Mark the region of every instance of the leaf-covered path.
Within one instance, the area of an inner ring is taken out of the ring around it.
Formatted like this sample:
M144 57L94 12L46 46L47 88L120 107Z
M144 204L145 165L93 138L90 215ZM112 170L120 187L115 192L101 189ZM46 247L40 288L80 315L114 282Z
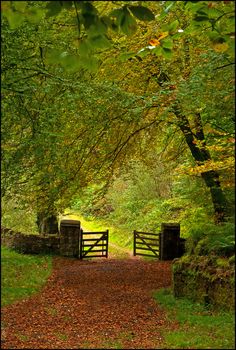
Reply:
M165 313L156 303L152 297L152 291L164 287L170 287L171 280L170 262L150 261L145 261L141 259L101 259L86 261L56 257L54 261L54 270L43 290L36 295L7 307L3 308L2 320L4 324L4 338L3 349L21 349L25 348L38 349L88 349L109 348L138 349L142 348L153 349L161 348L162 339L160 332L164 327L170 328L175 326L167 321Z

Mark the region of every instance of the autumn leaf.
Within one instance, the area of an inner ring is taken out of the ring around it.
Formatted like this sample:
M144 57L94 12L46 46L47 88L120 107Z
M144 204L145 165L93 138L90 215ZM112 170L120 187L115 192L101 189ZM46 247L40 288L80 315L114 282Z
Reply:
M160 45L160 41L156 39L153 39L149 41L149 44L152 46L159 46Z
M88 348L86 344L90 344L89 348L110 348L100 336L104 334L109 335L109 340L114 342L118 339L124 341L121 332L122 323L136 336L126 338L125 348L140 348L140 343L145 349L156 348L156 335L152 333L153 328L158 330L165 326L171 328L176 327L174 323L166 322L166 312L158 307L152 296L153 289L157 289L171 285L171 261L154 261L147 264L146 260L136 259L108 259L104 261L97 260L82 262L78 260L55 257L53 265L53 273L42 291L29 298L4 308L3 312L4 330L4 338L3 349L16 348L51 348L66 349ZM101 310L103 310L106 317L101 317ZM137 292L141 287L142 292L137 296ZM161 348L161 338L157 348ZM134 294L134 298L129 297ZM79 334L79 338L75 335Z
M160 41L161 40L168 36L169 33L167 32L162 32L158 37L150 40L149 43L150 45L155 46L159 46L161 44Z

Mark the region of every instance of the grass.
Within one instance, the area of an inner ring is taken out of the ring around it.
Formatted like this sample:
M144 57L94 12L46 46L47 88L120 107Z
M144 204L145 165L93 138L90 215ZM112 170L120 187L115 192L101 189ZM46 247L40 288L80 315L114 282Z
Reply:
M1 248L1 264L2 268L1 279L2 288L1 299L2 306L10 304L20 299L25 298L39 291L46 281L50 274L52 269L52 259L50 256L32 255L26 255L20 254L3 246Z
M235 349L235 332L234 328L235 324L234 312L215 311L214 309L207 308L201 304L195 303L183 298L179 299L174 298L174 297L169 289L163 289L154 293L154 297L159 304L166 309L170 320L177 320L179 324L178 330L174 331L165 330L162 335L164 338L164 348L173 349Z
M55 334L58 339L63 341L67 341L68 339L68 335L60 332L56 332Z

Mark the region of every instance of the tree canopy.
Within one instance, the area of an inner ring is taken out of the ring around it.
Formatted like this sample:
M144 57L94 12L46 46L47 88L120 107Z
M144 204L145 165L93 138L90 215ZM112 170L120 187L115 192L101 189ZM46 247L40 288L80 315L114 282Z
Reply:
M107 190L111 180L125 174L128 164L142 164L153 180L152 170L157 163L167 179L159 190L167 197L172 195L173 184L182 181L183 185L185 176L201 183L217 223L232 215L232 202L234 159L234 1L147 1L44 1L3 1L2 6L2 191L5 198L11 197L23 205L47 216L53 215L68 206L75 193L89 185L99 183Z

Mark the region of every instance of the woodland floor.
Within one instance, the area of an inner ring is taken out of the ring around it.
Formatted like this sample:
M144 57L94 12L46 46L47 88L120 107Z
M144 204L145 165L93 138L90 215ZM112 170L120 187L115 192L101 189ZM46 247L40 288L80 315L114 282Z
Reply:
M2 309L2 321L4 325L4 341L2 345L2 349L97 349L109 349L113 348L128 349L158 349L162 348L161 330L165 328L171 329L177 327L174 323L167 320L165 312L159 306L152 297L152 291L164 287L169 287L171 283L171 262L153 261L146 261L135 257L126 259L102 258L81 261L76 259L54 257L53 272L41 292L33 296L13 304Z

